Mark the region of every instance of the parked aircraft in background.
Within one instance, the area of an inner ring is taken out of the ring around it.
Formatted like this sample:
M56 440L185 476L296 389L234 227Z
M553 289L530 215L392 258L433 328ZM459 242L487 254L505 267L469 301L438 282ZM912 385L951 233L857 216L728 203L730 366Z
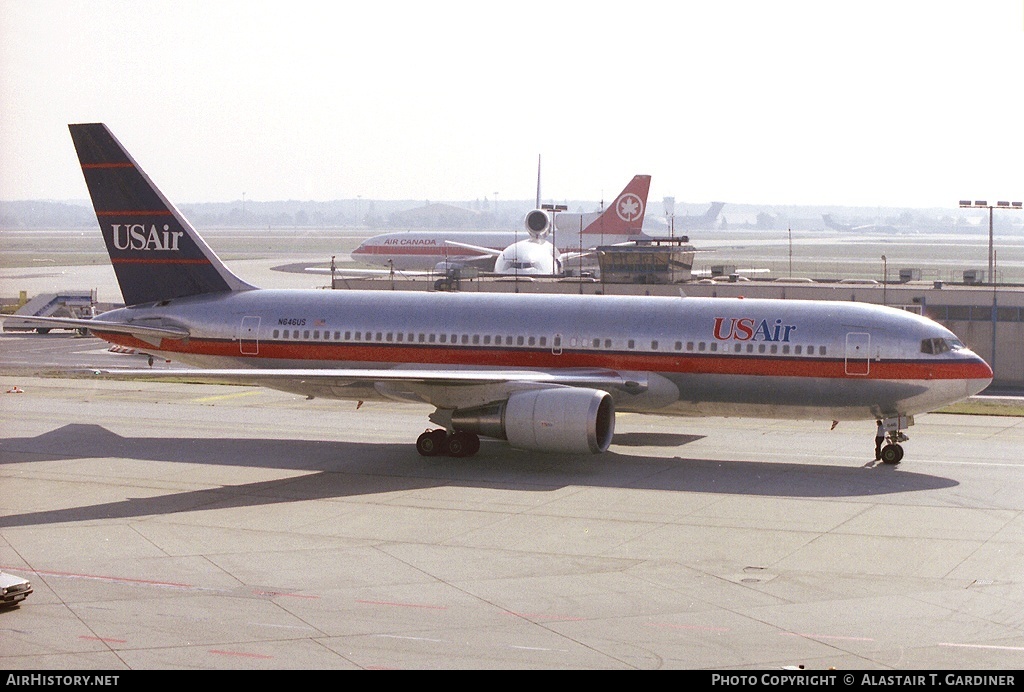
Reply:
M725 205L721 202L713 202L706 212L702 215L689 215L675 216L673 220L676 227L682 230L707 229L712 228L717 221L719 215Z
M587 251L601 245L619 244L645 238L642 229L651 177L647 175L636 175L605 210L592 214L554 214L554 229L538 227L541 217L547 220L545 212L536 209L527 216L528 235L512 231L448 232L442 231L411 231L386 233L367 239L352 252L352 260L396 271L431 271L443 274L455 267L471 266L482 270L514 273L517 264L529 271L536 266L534 273L550 275L554 264L559 263L559 255ZM542 238L557 246L557 252L549 245L541 250L538 242L522 245Z
M686 214L678 215L674 214L675 199L667 196L664 200L666 217L663 223L671 235L682 232L715 228L718 217L725 205L721 202L713 202L704 214L694 215Z
M834 230L862 232L885 232L898 230L894 226L887 224L861 224L859 225L845 224L835 221L830 214L823 214L822 218L827 227Z
M579 227L572 235L578 242L577 248L570 251L559 251L549 238L553 234L552 219L558 216L536 208L525 217L525 225L529 237L499 250L446 238L447 245L474 251L485 257L492 257L494 262L491 272L500 275L531 275L550 276L563 274L567 261L589 255L595 248L609 240L625 239L613 244L634 242L645 238L641 231L649 186L649 176L636 176L611 205L600 213L584 227L582 216Z
M172 377L263 385L312 397L413 401L434 406L430 419L440 427L420 434L416 446L421 455L476 453L482 437L506 440L514 447L543 453L600 453L611 445L617 411L682 415L747 416L833 421L883 418L890 439L881 456L894 464L902 457L903 430L916 414L968 397L989 385L993 371L948 330L926 318L889 307L847 302L676 297L379 291L259 290L231 273L177 209L168 202L104 124L78 124L69 127L126 306L88 320L45 318L54 323L85 327L107 341L194 365L206 370L124 370L117 376Z
M533 275L554 276L563 274L563 255L548 239L551 228L550 218L545 210L535 209L526 216L525 223L528 237L500 250L451 240L444 241L449 247L467 249L480 255L479 263L490 273L498 275ZM445 262L437 269L448 269L452 263ZM491 258L492 266L486 267L487 258Z

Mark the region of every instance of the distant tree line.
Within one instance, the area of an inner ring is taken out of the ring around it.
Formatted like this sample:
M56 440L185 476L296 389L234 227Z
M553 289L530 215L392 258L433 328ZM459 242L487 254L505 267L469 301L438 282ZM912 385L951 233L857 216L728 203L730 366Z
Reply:
M447 202L350 199L324 202L294 201L259 202L243 200L219 203L180 204L181 211L197 228L344 228L377 230L432 228L496 230L521 229L524 217L534 205L534 201L504 201L499 204L485 199L468 202ZM968 214L959 210L867 209L862 207L766 206L729 204L714 224L714 228L726 230L746 230L825 229L821 214L829 213L848 226L874 225L911 230L987 230L987 215L974 209ZM96 218L89 201L18 201L0 202L0 229L75 229L96 228ZM1024 232L1024 214L997 214L994 220L995 229L1004 232ZM668 232L667 218L648 207L644 230L657 235ZM599 208L595 202L567 201L571 213L592 212ZM701 205L690 205L689 215L704 213Z
M478 202L458 203L433 203L429 201L388 201L355 199L326 202L288 201L278 202L242 202L180 204L179 208L188 220L198 228L358 228L367 229L410 228L460 228L503 229L517 227L532 206L530 202L502 202L500 206ZM0 203L0 229L75 229L96 227L96 217L89 202L13 201Z

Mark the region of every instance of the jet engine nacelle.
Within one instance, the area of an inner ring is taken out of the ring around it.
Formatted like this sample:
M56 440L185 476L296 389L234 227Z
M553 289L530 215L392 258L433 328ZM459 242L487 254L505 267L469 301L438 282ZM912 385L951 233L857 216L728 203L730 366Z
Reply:
M506 402L468 409L455 410L452 415L452 425L454 429L499 439L505 439L514 447L525 450L549 453L578 454L596 454L607 450L614 434L614 406L611 396L605 391L581 388L557 388L525 391L512 394Z
M550 220L548 214L542 210L533 210L526 215L525 220L525 225L526 229L532 237L537 238L545 236L549 230Z

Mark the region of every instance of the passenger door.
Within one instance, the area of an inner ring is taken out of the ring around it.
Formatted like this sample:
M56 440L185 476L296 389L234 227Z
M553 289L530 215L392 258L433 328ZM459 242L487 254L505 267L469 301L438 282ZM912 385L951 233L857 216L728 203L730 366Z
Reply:
M869 375L870 370L870 332L849 332L846 337L845 371L846 375L863 376Z
M255 316L247 316L242 319L239 331L239 339L240 353L244 355L258 355L259 351L259 345L258 338L260 322L261 317Z

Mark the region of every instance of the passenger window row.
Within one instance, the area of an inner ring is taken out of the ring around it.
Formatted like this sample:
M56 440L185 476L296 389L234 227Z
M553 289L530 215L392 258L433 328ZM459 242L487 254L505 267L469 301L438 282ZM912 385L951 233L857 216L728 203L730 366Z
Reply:
M281 330L275 329L272 333L272 339L311 341L335 341L348 342L441 344L499 346L536 346L547 347L549 338L543 336L528 336L464 334L366 331L292 330Z
M271 337L276 340L329 341L353 343L392 343L460 345L548 347L549 339L545 336L461 334L410 332L304 330L282 330L274 329ZM825 345L802 345L755 343L744 343L724 344L717 342L675 341L673 349L678 352L706 352L796 355L827 355ZM580 340L579 344L585 347L588 343L592 349L613 349L612 338L594 338L590 340ZM551 340L551 347L562 348L562 337L556 335ZM654 340L650 342L650 351L660 351L660 341ZM636 340L630 338L626 343L626 349L633 350L637 348ZM577 340L573 339L570 344L575 348Z
M756 343L734 343L731 350L735 353L797 355L827 355L827 348L823 345L780 344ZM685 343L685 351L690 352L729 352L728 344L721 344L721 350L719 342L696 342L690 341ZM683 351L683 342L676 341L674 350Z

